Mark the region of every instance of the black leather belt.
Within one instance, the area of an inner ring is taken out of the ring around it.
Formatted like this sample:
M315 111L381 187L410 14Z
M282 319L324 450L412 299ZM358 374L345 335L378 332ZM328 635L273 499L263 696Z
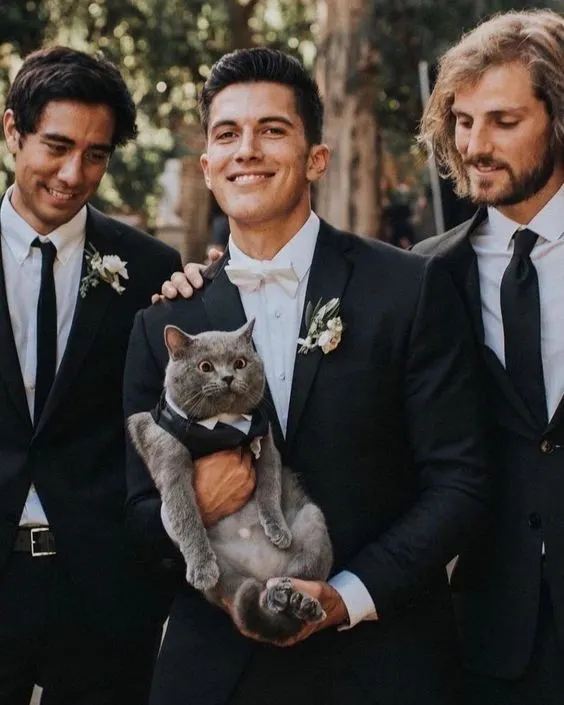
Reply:
M34 557L42 557L56 554L55 540L54 535L48 527L21 527L17 531L15 541L13 547L14 551L30 553Z

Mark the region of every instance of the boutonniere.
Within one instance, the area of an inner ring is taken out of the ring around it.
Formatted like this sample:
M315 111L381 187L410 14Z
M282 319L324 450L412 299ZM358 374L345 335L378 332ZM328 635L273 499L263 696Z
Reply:
M108 284L120 295L125 291L125 287L121 285L119 277L129 280L126 263L118 255L106 255L102 256L94 246L90 244L86 251L87 273L80 281L80 296L84 299L90 287L95 288L101 281Z
M342 320L338 314L341 301L337 298L333 298L323 305L320 299L314 308L310 301L306 306L305 320L307 331L306 338L298 338L299 346L298 352L305 355L319 346L325 355L331 352L339 345L344 327Z

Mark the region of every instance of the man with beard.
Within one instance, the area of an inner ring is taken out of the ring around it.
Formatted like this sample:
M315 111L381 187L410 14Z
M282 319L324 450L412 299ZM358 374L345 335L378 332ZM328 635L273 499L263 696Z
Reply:
M454 179L460 196L469 196L480 208L471 220L444 234L427 240L415 248L446 263L466 303L481 350L488 392L489 440L498 487L493 522L472 548L461 555L451 580L467 674L469 702L496 705L539 703L553 705L564 703L564 472L564 225L564 77L564 19L549 11L514 12L497 16L470 32L443 57L436 84L422 122L421 138L430 148L446 174Z

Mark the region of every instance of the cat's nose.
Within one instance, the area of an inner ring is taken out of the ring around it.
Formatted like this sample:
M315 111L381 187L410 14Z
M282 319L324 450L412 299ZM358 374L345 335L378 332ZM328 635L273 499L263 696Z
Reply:
M234 376L232 375L227 375L222 378L225 383L229 386L230 386L234 378Z

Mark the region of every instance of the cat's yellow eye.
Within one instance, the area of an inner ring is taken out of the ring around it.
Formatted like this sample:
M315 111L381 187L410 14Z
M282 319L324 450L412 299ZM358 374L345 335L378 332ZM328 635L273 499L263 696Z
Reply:
M241 357L236 359L233 365L234 369L238 370L240 369L244 369L247 365L247 361L246 359Z
M210 361L206 360L201 360L198 365L198 369L202 372L207 373L212 372L214 368L212 363Z

